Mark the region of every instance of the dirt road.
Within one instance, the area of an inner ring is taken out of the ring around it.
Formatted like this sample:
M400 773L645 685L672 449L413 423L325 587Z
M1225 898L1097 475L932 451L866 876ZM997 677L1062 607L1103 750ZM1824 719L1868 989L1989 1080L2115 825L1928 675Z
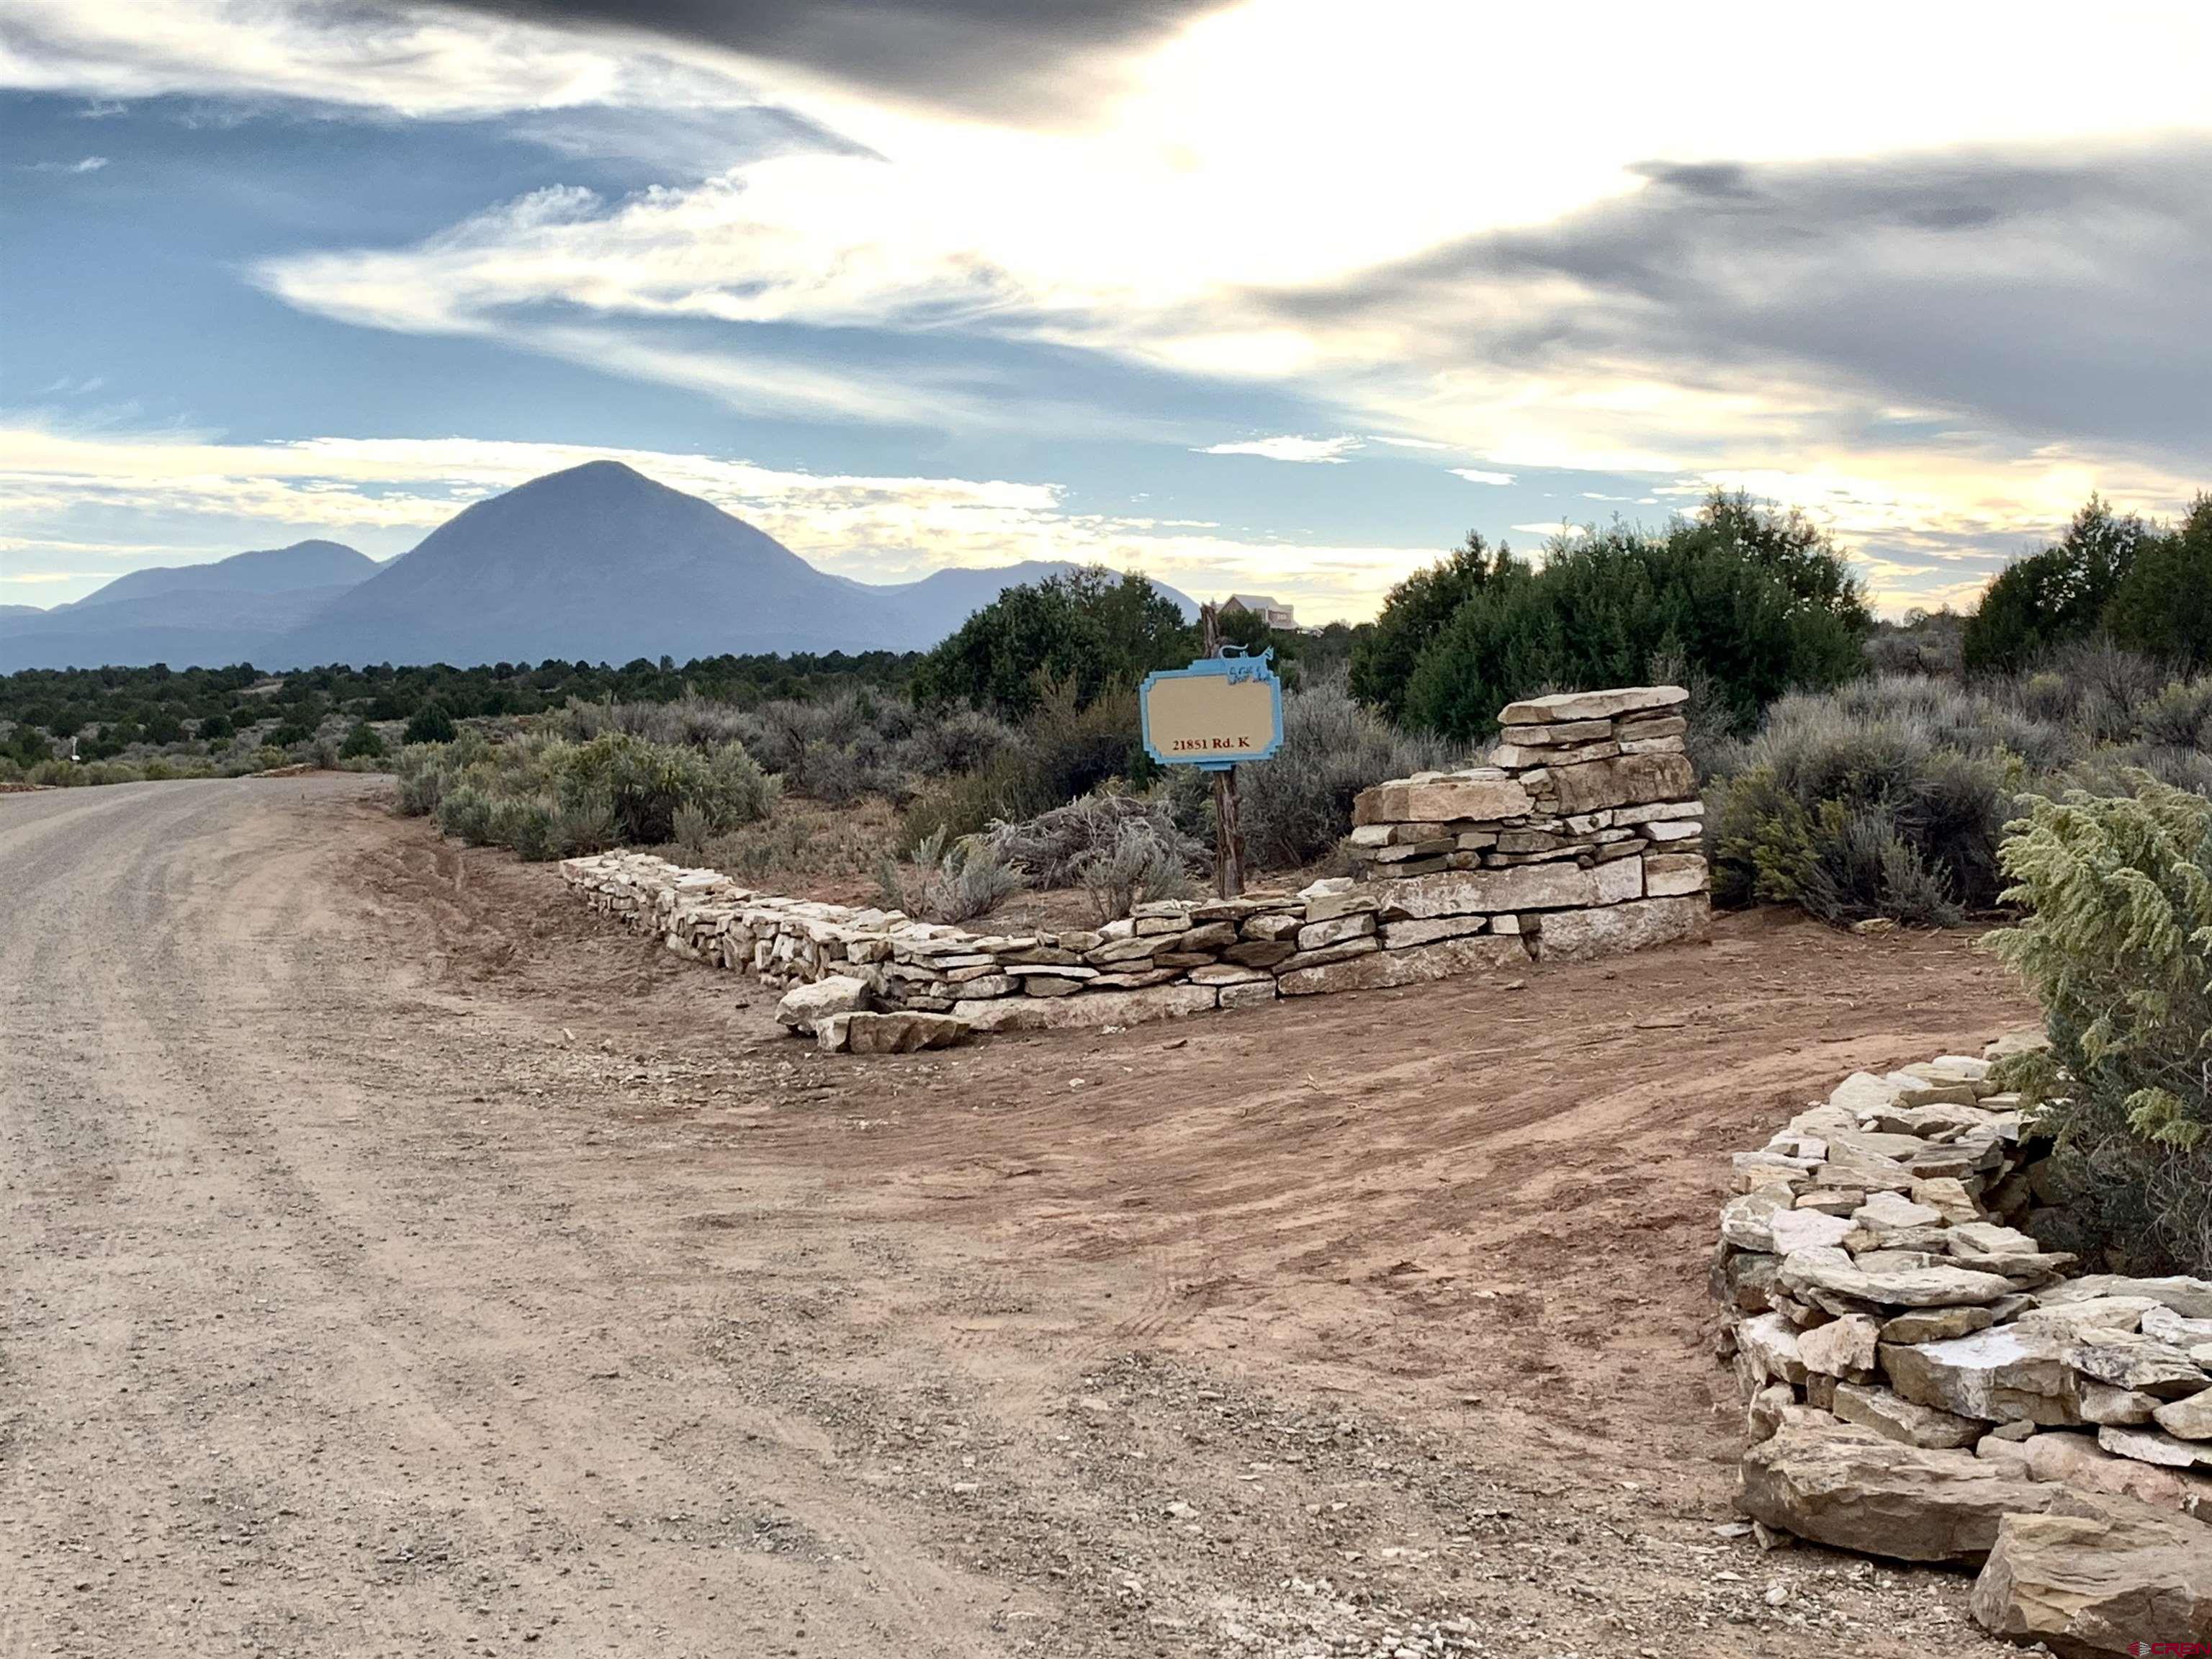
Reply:
M1796 921L1728 920L1712 944L1482 984L1322 998L1167 1028L997 1042L944 1055L830 1060L775 1035L764 996L588 920L544 870L447 847L374 803L378 780L323 778L118 787L0 799L0 1655L416 1654L857 1655L1996 1655L1964 1618L1964 1580L1723 1538L1735 1414L1709 1348L1701 1279L1728 1154L1846 1071L1973 1045L2027 1013L1996 969L1956 938L1845 939Z

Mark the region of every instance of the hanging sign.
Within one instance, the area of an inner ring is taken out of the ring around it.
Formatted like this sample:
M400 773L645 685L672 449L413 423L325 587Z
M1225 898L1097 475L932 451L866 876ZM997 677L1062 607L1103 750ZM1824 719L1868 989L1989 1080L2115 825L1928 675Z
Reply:
M1154 760L1164 764L1193 765L1216 771L1273 757L1281 744L1283 728L1281 684L1271 667L1272 648L1257 656L1224 655L1200 659L1186 669L1154 672L1139 688L1144 748Z

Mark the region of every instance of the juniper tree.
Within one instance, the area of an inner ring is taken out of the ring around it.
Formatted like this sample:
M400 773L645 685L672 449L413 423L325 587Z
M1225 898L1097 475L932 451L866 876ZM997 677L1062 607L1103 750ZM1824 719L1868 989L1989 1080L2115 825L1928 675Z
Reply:
M2029 798L2000 854L2012 883L2003 901L2025 908L2020 924L1991 933L1986 941L2044 1003L2051 1046L2047 1054L2015 1063L2012 1077L2051 1097L2042 1121L2057 1134L2077 1202L2103 1229L2106 1243L2143 1264L2199 1270L2212 1265L2212 799L2133 774L2131 797Z

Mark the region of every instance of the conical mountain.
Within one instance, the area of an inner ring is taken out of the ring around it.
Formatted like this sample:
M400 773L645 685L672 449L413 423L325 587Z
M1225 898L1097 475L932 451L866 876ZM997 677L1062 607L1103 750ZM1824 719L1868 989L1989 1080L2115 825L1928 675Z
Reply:
M750 653L895 648L912 644L912 630L892 602L817 570L768 535L708 502L656 483L622 463L599 460L546 476L466 508L411 550L333 602L284 643L289 663L447 662L459 665L564 658L608 661Z

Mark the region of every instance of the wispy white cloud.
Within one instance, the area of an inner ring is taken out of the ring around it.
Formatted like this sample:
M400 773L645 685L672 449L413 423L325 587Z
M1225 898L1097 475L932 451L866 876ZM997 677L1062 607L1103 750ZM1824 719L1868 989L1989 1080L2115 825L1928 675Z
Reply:
M1278 461L1307 464L1330 464L1344 462L1348 453L1361 447L1361 439L1349 436L1323 439L1291 435L1276 435L1251 440L1224 442L1198 449L1195 453L1212 455L1257 457Z
M1886 156L2092 152L2117 142L2204 131L2212 10L2189 0L2112 0L2094 30L1991 29L1974 9L1868 0L1845 32L1821 12L1715 0L1698 30L1630 0L1502 13L1447 0L1402 0L1346 30L1337 0L1252 0L1158 40L1081 121L1047 126L1016 115L954 116L877 97L817 65L804 74L728 52L434 9L327 6L301 0L11 0L0 83L112 100L177 93L308 102L413 119L581 109L787 107L847 142L843 150L778 155L621 200L560 189L492 206L413 245L325 248L265 263L257 278L290 305L367 327L482 338L707 393L750 413L974 428L1032 422L1036 392L945 369L950 342L1043 343L1300 396L1334 429L1389 432L1374 442L1481 458L1475 483L1548 466L1752 486L1809 507L1862 544L1955 560L1966 537L2018 538L2061 518L2091 488L2157 507L2187 492L2170 444L2080 422L2078 398L2038 419L1931 393L1842 322L1895 314L1845 289L1822 238L1707 238L1753 171L1837 159L1819 202L1847 197ZM1996 322L1991 352L2014 366L2055 337L2015 317L2032 277L2104 276L2095 239L1976 230L1972 169L1931 196L1893 195L1862 217L1858 265L1926 297L1931 270ZM1544 238L1549 227L1601 233L1674 191L1706 215L1658 218L1712 263L1621 283L1619 237ZM2164 262L2142 264L2175 307L2200 302L2203 244L2185 216L2109 196L2092 203L2097 228L2132 207ZM1561 123L1551 79L1494 76L1484 128L1546 132L1544 145L1501 152L1466 122L1467 62L1575 63L1577 118ZM756 326L898 331L931 345L894 365L763 352ZM2083 362L2115 360L2136 310L2058 295ZM1340 462L1359 439L1261 438L1208 452ZM1651 98L1651 86L1728 85L1729 98ZM1090 534L1055 502L1045 540ZM1894 432L1902 418L1948 422L1941 441ZM1723 314L1719 335L1684 323L1700 303ZM676 346L667 324L730 325ZM1097 419L1068 398L1069 425Z
M84 156L74 161L47 160L18 164L19 170L30 172L84 174L99 171L109 166L109 157L94 155Z
M1493 486L1507 486L1515 483L1514 473L1470 468L1449 468L1455 476L1475 483Z

